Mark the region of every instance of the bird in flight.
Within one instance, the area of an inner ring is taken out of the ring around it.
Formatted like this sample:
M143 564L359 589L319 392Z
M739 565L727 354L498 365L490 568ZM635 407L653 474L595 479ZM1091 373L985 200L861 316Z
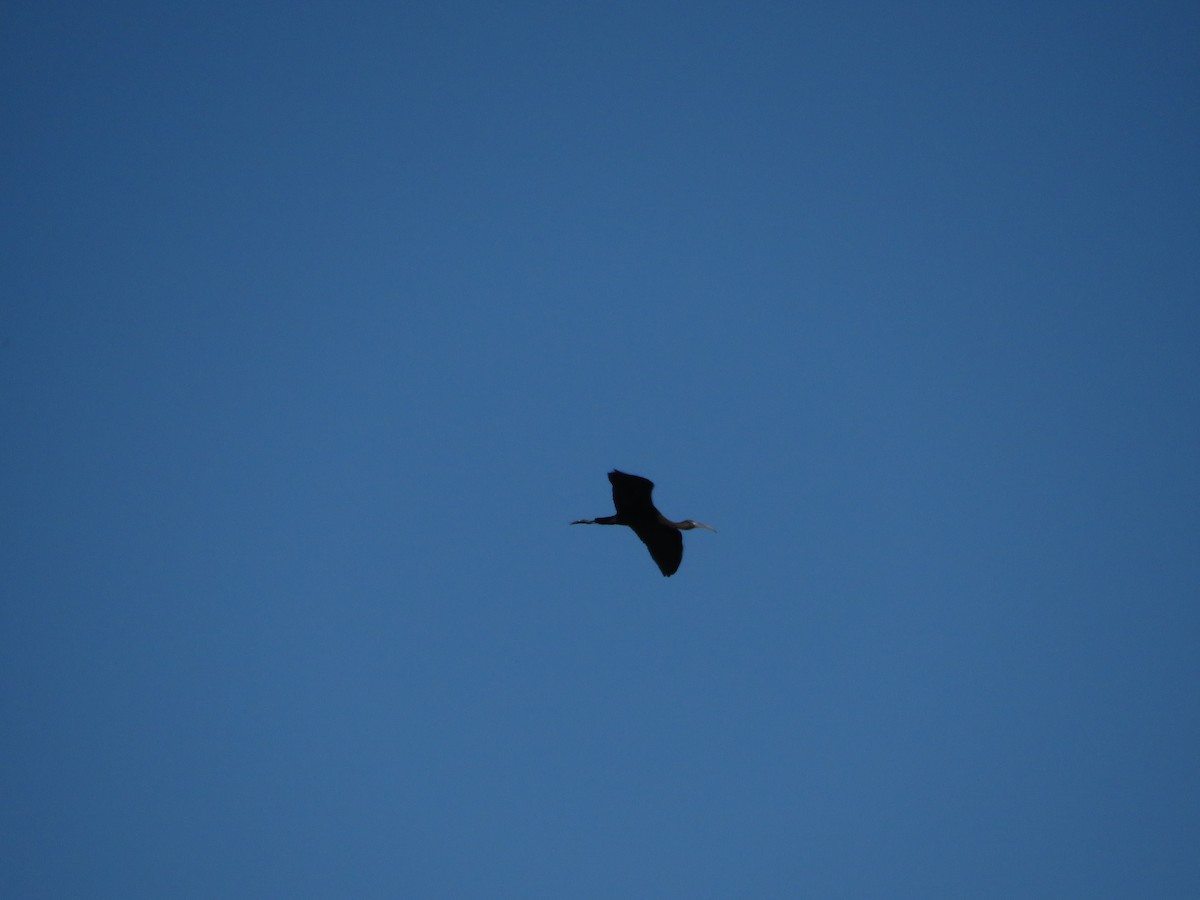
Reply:
M576 520L570 524L624 525L630 527L645 545L664 576L671 576L679 569L683 553L682 531L701 528L716 532L711 526L689 519L677 522L665 518L652 504L651 493L655 484L646 478L614 470L608 473L616 515L592 519Z

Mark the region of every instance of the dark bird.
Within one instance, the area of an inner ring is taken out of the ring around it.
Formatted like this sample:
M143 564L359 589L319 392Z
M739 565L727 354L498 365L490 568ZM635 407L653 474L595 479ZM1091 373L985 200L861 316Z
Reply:
M608 475L611 486L616 515L587 520L576 520L570 524L624 525L630 527L645 545L664 576L671 576L679 569L683 553L682 531L702 528L716 532L712 527L690 519L677 522L665 518L652 504L651 493L655 484L646 478L613 470Z

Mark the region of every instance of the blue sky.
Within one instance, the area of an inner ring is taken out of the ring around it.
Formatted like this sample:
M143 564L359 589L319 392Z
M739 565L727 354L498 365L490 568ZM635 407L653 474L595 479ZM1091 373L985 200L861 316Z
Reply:
M83 4L9 3L0 36L5 121L0 319L0 678L3 895L13 897L1193 897L1200 893L1200 472L1200 11L1190 3ZM720 530L687 534L680 573L664 580L632 533L566 524L611 512L607 469L652 477L661 510Z

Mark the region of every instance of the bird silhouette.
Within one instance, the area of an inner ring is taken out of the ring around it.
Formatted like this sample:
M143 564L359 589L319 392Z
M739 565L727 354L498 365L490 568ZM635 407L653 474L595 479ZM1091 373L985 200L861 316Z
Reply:
M682 531L701 528L716 532L711 526L689 519L676 522L665 518L654 506L650 496L655 484L646 478L613 470L608 473L616 515L575 521L570 524L622 525L630 527L647 548L664 576L671 576L679 569L683 553Z

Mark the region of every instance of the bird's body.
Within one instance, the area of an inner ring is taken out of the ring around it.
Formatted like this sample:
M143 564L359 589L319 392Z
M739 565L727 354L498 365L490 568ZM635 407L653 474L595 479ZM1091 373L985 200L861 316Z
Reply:
M624 525L630 527L645 545L664 576L673 575L678 569L682 559L683 547L681 531L702 528L716 532L709 526L689 519L677 522L667 519L654 506L650 496L655 484L645 478L613 470L608 475L611 486L616 515L587 520L576 520L570 524Z

